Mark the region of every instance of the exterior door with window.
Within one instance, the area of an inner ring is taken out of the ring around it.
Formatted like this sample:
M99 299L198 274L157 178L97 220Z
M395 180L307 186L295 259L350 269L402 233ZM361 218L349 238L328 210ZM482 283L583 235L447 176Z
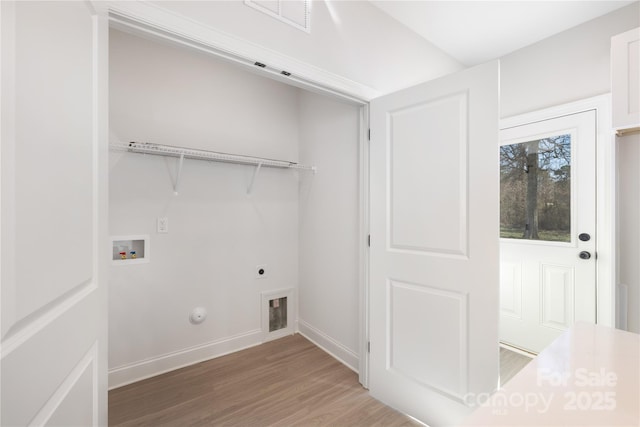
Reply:
M596 322L596 188L595 167L596 111L592 110L508 128L501 131L500 157L500 245L501 257L500 280L500 338L502 342L536 353L548 345L576 321Z

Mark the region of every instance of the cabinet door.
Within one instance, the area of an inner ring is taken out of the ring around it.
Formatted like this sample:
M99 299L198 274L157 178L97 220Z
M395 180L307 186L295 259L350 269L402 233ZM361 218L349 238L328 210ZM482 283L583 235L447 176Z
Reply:
M613 125L614 129L622 129L640 126L640 27L612 37L611 43L612 79L612 97Z

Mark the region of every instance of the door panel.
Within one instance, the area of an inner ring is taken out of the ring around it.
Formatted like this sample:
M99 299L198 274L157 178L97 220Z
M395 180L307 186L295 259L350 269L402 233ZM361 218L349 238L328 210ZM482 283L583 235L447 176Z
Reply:
M542 286L541 299L542 303L541 322L543 326L554 327L564 329L568 328L571 324L574 317L574 307L573 300L574 290L573 269L568 267L542 264Z
M92 159L92 56L92 21L86 7L45 7L40 3L26 4L17 3L16 12L16 123L15 170L15 206L16 232L19 237L16 241L16 279L19 285L16 289L17 320L27 316L66 292L88 281L92 276L92 215L91 180L83 177L91 177ZM54 30L56 22L74 22L73 26L64 31ZM58 203L71 209L42 209L43 205L49 205ZM71 154L78 162L71 168L65 167ZM31 262L40 267L33 268Z
M500 281L501 285L500 290L500 304L501 314L513 317L518 319L522 317L522 273L521 264L504 262L500 267Z
M77 366L84 355L95 344L95 333L89 328L78 327L79 318L85 324L96 324L98 320L94 308L97 304L95 288L84 293L84 297L79 298L64 311L56 310L50 314L57 315L54 319L40 319L43 323L41 330L27 336L17 344L13 344L20 338L10 338L3 343L2 376L2 425L26 425L48 399L52 397L73 369Z
M415 285L389 280L390 305L389 312L389 370L397 372L409 379L460 399L466 390L465 382L467 361L466 352L466 295L454 292L448 292L441 289ZM426 328L420 332L420 339L416 341L414 331L416 325L432 325L440 323L442 319L450 320L439 328ZM439 352L434 352L432 348L438 348Z
M51 417L47 421L43 421L42 424L48 426L86 426L95 425L94 412L94 398L97 394L96 385L98 380L96 375L97 369L95 363L95 352L96 348L94 346L87 355L68 377L73 384L67 387L66 395L57 406ZM32 424L39 425L39 420L35 420Z
M505 274L501 275L501 304L500 337L503 342L537 353L549 344L577 320L596 322L596 249L595 111L591 110L501 130L501 237L500 249L501 269ZM514 282L507 272L515 266L519 267L522 290L522 314L516 317L509 307ZM583 250L591 254L591 259L581 259L579 255ZM530 193L532 172L536 176L534 183L535 191ZM583 233L590 235L588 241L578 238ZM535 218L527 209L535 206ZM533 140L536 148L531 150Z
M391 133L389 141L391 168L389 176L391 181L390 243L392 249L403 249L445 254L466 255L466 180L468 163L466 145L466 117L467 93L450 95L436 101L419 104L389 112L389 129ZM440 217L437 223L428 219L433 206L452 215ZM445 178L451 183L447 186L423 185L417 190L416 183L433 183ZM441 159L457 159L453 163ZM432 143L440 140L439 144Z
M498 179L495 141L498 137L498 63L490 63L373 100L371 104L371 163L370 374L370 391L374 397L431 425L454 425L473 408L467 403L469 394L492 391L498 383L498 243L497 234L498 200Z
M1 212L2 256L1 316L2 344L0 425L106 425L106 285L104 273L106 230L106 155L107 24L106 17L99 17L87 2L0 2L2 48L2 208Z

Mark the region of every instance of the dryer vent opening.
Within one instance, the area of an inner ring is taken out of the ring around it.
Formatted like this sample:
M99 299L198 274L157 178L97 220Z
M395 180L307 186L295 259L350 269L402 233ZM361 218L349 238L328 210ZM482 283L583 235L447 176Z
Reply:
M287 302L288 298L285 296L278 298L269 300L269 332L276 331L287 327Z
M261 326L264 342L290 335L294 333L295 325L296 321L295 316L296 311L295 306L296 302L293 289L278 289L280 290L266 291L261 293Z

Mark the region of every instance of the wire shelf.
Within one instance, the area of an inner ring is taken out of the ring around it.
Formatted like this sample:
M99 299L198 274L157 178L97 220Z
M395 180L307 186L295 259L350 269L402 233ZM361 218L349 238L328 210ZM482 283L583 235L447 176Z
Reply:
M251 194L254 185L259 172L262 167L268 167L288 169L307 170L316 173L316 167L303 165L294 162L272 159L239 155L179 147L165 145L145 142L131 142L129 143L110 143L110 149L117 151L156 155L168 157L173 157L178 159L178 166L176 179L174 183L174 194L177 195L184 161L184 159L189 159L211 161L256 166L247 190L247 194Z
M316 167L303 165L293 162L288 161L264 158L232 154L210 151L171 146L145 142L132 142L128 143L111 143L110 148L117 151L124 151L136 153L148 154L190 159L222 162L266 167L285 168L303 170L316 171Z

